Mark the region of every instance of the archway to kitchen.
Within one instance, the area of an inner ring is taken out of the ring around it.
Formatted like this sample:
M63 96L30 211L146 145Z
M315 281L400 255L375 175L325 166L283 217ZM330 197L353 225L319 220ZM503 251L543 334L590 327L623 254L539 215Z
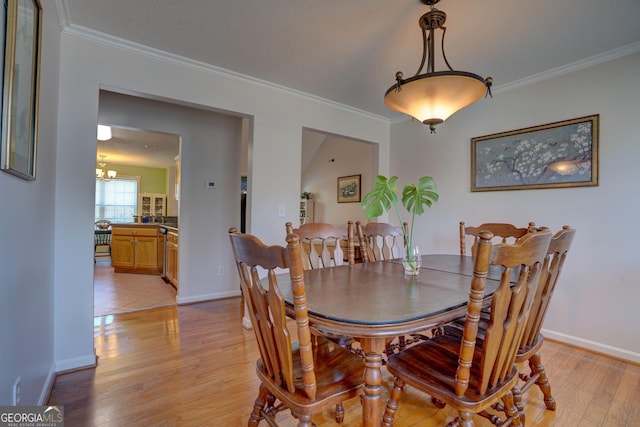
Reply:
M141 130L152 130L155 136L181 138L177 135L186 136L187 143L182 140L180 158L184 166L185 154L187 158L188 174L181 179L180 164L175 168L177 179L166 185L167 201L174 187L187 185L189 189L178 196L176 211L176 222L180 242L183 237L181 233L183 225L188 234L190 225L203 222L197 217L202 212L214 219L219 216L224 218L237 217L240 224L240 154L239 146L241 118L203 109L178 104L170 100L150 98L144 95L101 90L98 123L114 126L114 136L123 129L130 132ZM178 258L178 266L183 265L184 269L178 268L178 273L173 281L178 284L177 291L159 279L161 275L127 274L127 280L131 280L129 288L144 288L146 280L152 278L162 292L174 291L169 301L165 297L164 302L156 305L174 304L180 300L180 270L189 270L194 263L203 264L199 258L213 252L206 247L209 241L199 242L201 232L188 236L188 245L200 248L195 254L190 250L188 256ZM112 313L150 308L156 296L142 291L143 297L138 305L127 307L113 307ZM226 201L237 196L237 209L221 208L219 203L212 207L214 197L224 197ZM94 274L94 317L103 314L98 308L99 290L97 285L101 277L96 270ZM236 181L237 187L234 195L230 195L222 186L227 182ZM210 181L218 186L215 190L206 188L205 183ZM105 169L110 169L110 160L107 156ZM195 175L202 181L199 186L194 180ZM219 164L218 157L225 159L224 165ZM227 132L225 126L234 127L233 131ZM172 170L167 175L167 181L171 181ZM101 149L101 143L97 142L98 154ZM218 138L221 133L230 137ZM178 255L182 249L178 244ZM102 145L109 145L109 140ZM113 142L118 142L115 136Z
M178 282L176 272L178 225L180 150L180 135L98 124L109 132L103 138L98 131L95 203L95 221L108 220L111 224L111 230L96 229L96 241L107 245L96 245L94 256L94 317L175 304ZM138 231L145 233L145 237L136 238Z

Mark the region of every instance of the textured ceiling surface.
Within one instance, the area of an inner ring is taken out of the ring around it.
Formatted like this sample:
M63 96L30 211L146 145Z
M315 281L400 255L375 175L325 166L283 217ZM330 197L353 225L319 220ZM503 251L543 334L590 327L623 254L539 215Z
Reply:
M390 119L400 117L385 107L383 100L385 90L393 84L396 71L402 70L407 77L416 73L421 57L422 41L417 19L429 8L418 0L109 0L58 0L58 13L63 27L99 36L103 34L176 55L323 98ZM447 13L445 49L450 64L455 69L493 77L495 90L546 71L589 59L620 48L638 51L640 43L640 0L442 0L435 7ZM442 70L445 65L439 60L435 70Z

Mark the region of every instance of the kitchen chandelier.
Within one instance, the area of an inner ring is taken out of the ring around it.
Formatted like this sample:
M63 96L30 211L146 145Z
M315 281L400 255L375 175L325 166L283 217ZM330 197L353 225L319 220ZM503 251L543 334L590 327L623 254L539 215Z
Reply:
M384 101L388 108L408 115L429 126L431 133L435 133L435 127L457 111L477 101L484 96L491 95L492 77L484 78L469 72L453 70L446 57L444 50L444 43L446 14L433 6L440 0L420 0L425 4L431 7L430 11L421 16L418 23L422 31L423 41L422 61L418 70L414 76L404 79L401 71L396 72L396 83L386 91ZM435 71L435 29L442 29L442 57L449 70L441 71ZM427 60L425 73L420 75Z
M102 180L109 180L115 178L117 174L117 172L113 170L109 170L105 171L104 169L106 165L107 164L103 161L106 157L106 155L102 154L101 155L97 156L101 158L101 162L97 162L96 174L96 178Z

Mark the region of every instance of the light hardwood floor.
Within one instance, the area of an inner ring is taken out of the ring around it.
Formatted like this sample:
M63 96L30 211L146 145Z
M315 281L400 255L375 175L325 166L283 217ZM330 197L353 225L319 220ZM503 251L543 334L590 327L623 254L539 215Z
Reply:
M241 327L242 303L241 297L188 305L172 306L95 318L95 347L99 358L97 367L58 375L48 401L52 405L64 405L66 427L109 426L245 426L258 389L254 366L258 353L253 332ZM558 409L554 412L546 410L539 391L534 387L525 395L527 426L601 426L605 427L640 426L640 366L547 340L543 347L542 356L550 378ZM395 423L395 427L442 426L455 415L450 409L437 410L424 395L408 388L401 403ZM360 400L354 399L346 405L345 426L360 426ZM330 410L313 418L317 426L336 426ZM297 424L288 412L282 412L276 418L282 427L291 427ZM384 402L388 396L387 390L393 381L383 368ZM476 425L482 427L491 425L485 420L476 417Z
M176 304L176 289L163 281L159 275L151 275L120 273L115 273L108 257L99 257L94 265L94 316L108 315L148 309Z

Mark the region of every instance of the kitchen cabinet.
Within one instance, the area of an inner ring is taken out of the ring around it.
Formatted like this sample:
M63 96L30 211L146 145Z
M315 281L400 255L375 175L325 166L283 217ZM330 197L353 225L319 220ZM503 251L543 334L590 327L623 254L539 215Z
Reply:
M178 244L178 231L167 231L166 252L166 267L165 269L166 277L175 288L178 289L178 261L179 257Z
M162 216L166 216L166 195L159 193L140 193L138 203L138 215L146 217Z
M124 272L129 273L156 274L161 274L163 266L162 253L162 248L163 240L158 237L159 232L157 226L128 226L112 225L112 231L111 254L112 265L116 273Z

